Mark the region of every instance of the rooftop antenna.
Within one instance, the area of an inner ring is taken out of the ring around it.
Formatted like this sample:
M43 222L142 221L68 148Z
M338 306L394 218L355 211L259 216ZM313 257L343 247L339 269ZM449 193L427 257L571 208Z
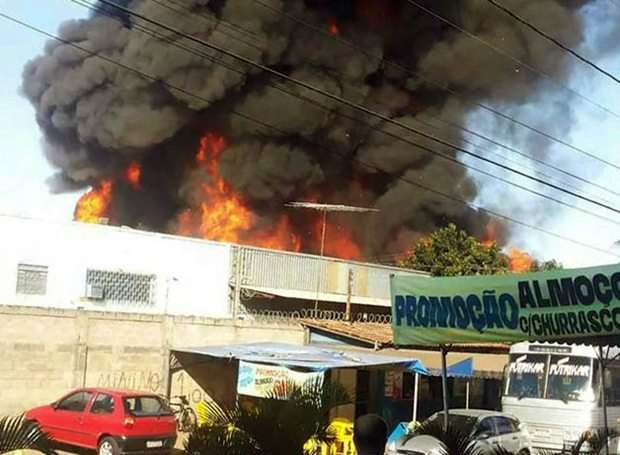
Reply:
M324 256L326 229L327 212L333 212L366 213L375 213L380 211L379 209L362 207L350 206L339 204L328 204L300 201L294 201L285 204L286 207L318 211L322 213L322 228L321 233L320 256L322 259ZM318 300L320 284L320 271L317 275L317 279L315 305L315 311L318 310Z

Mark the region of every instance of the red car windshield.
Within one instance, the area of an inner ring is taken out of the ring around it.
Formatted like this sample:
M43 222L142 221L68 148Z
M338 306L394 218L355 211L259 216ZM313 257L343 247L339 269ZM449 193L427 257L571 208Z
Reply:
M142 417L172 415L172 411L164 401L158 397L152 396L134 396L130 397L123 398L125 412L135 417Z

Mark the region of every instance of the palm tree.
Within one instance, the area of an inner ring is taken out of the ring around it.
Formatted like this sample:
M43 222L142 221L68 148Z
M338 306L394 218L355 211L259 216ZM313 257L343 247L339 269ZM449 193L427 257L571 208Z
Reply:
M28 449L38 451L45 454L54 455L56 453L53 448L53 443L49 436L42 431L38 424L28 421L22 416L16 417L4 417L0 418L0 454L2 454L18 450L24 450Z
M581 452L582 446L587 443L588 448L588 452L594 455L604 453L605 441L605 429L599 429L592 431L587 431L583 433L578 441L571 449L571 455L579 455ZM607 443L610 444L611 440L619 436L618 432L612 429L607 432Z
M257 400L256 406L252 408L238 404L229 408L223 408L212 402L206 403L199 413L200 420L206 422L189 435L185 447L187 454L264 455L302 455L306 446L305 452L313 455L318 453L320 442L329 442L333 437L329 429L330 421L330 411L336 407L350 402L348 395L340 384L325 384L319 379L300 386L291 383L286 386L286 391L276 392L266 399ZM316 444L306 445L309 440Z
M445 429L441 419L432 419L422 423L417 428L408 438L410 438L421 435L425 435L433 437L440 441L442 446L441 451L441 455L482 455L483 451L479 445L475 444L476 438L472 433L472 426L464 423L458 424L450 422ZM507 450L500 446L493 448L491 453L484 451L484 455L514 455Z

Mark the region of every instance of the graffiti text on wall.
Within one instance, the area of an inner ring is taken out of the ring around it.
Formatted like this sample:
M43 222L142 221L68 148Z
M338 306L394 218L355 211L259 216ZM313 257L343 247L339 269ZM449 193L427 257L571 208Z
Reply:
M100 373L96 386L101 387L135 390L147 391L155 393L161 393L164 385L162 377L158 372L148 371L129 372L122 371L118 372Z

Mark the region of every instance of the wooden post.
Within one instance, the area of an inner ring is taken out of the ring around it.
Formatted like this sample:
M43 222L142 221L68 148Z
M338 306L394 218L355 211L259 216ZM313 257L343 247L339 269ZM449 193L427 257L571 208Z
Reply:
M174 370L172 364L172 354L169 349L167 351L168 363L168 367L166 373L167 374L166 379L166 397L168 401L171 399L172 391L172 385Z
M416 372L414 378L414 386L413 407L413 413L412 420L415 424L417 421L417 411L418 405L419 383L419 373Z
M470 379L467 379L466 386L466 409L469 409L470 388Z
M324 251L326 231L326 222L327 210L323 210L322 226L321 241L320 250L320 254L321 260L324 255ZM320 291L321 273L321 267L319 262L319 265L317 275L316 295L315 304L315 312L318 312L319 303L319 299L318 299Z
M442 345L441 347L442 365L442 391L443 395L444 425L444 431L447 431L449 420L448 390L447 365L447 359L446 361L448 351L446 347Z
M232 305L230 313L231 313L231 317L234 321L239 314L241 307L241 296L242 274L243 273L242 268L244 265L244 250L242 246L237 246L237 252L235 260L235 285Z
M609 432L607 414L606 380L605 375L606 375L607 359L603 354L603 347L599 345L599 356L601 376L601 387L602 391L601 395L603 412L604 426L604 436L605 454L609 455L609 445L608 440Z
M352 323L351 310L352 289L353 285L353 269L349 268L348 271L347 297L346 303L345 314L345 321Z

